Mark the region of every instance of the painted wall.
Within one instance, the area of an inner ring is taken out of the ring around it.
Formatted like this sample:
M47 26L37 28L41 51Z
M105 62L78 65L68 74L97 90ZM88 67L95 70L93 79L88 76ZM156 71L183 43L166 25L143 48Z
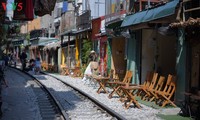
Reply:
M161 66L158 70L160 73L160 74L165 76L166 78L168 74L172 74L175 75L176 73L175 69L176 63L176 39L177 39L175 35L165 36L158 33L157 36L158 43L159 47L158 50L159 48L158 66L158 67Z
M129 70L133 71L132 83L139 84L139 80L136 73L137 68L136 65L136 40L133 36L133 38L129 38L127 41L127 49L128 47L127 52L127 70Z
M142 65L141 70L142 68L141 75L141 83L143 83L146 77L146 73L149 71L152 71L154 66L154 48L156 43L152 39L154 32L151 30L142 30L142 52L141 59Z
M140 67L141 63L140 59L141 47L141 30L137 31L130 31L130 38L127 39L127 70L129 70L133 71L132 83L135 84L140 84L140 69L141 69Z
M149 71L155 70L156 71L160 74L158 75L162 75L166 77L167 77L168 74L172 74L174 75L176 74L175 70L176 58L176 38L175 34L170 36L164 35L159 34L156 30L149 29L145 29L144 31L143 29L142 42L142 82L145 80L146 74Z
M89 7L91 11L91 15L92 19L95 18L99 17L100 16L104 16L105 14L105 1L108 1L106 0L83 0L83 10L87 10L88 8Z
M42 18L39 17L37 18L32 21L28 21L27 24L22 25L20 29L20 33L27 33L31 31L36 29L40 29L41 27L40 19Z
M125 38L123 37L113 37L112 40L112 51L111 68L115 70L115 73L117 73L120 79L123 79L125 75L126 71L126 67L127 63L125 57Z
M34 21L30 21L28 22L28 26L27 29L28 27L28 32L32 31L33 30L40 29L41 27L41 23L40 19L42 18L39 17L33 20Z

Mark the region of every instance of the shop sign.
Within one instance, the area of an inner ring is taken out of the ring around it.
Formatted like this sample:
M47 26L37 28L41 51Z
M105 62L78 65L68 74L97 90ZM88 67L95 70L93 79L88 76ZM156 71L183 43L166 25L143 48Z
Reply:
M6 2L8 3L4 2L1 2L1 5L4 11L7 11L5 10L10 11L15 11L13 10L21 11L23 8L23 3L21 2L16 3L18 2L14 3L16 2Z

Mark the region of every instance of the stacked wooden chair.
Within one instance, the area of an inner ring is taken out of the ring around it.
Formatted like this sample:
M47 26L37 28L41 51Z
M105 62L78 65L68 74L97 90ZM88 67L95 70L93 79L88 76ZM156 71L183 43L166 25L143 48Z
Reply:
M162 88L164 89L159 89L152 91L151 90L152 97L150 101L156 100L160 97L158 97L158 93L163 92L161 91L166 91L168 88L173 78L173 77L170 73L167 78L167 82L166 80L165 85L164 84Z
M160 91L161 90L163 86L165 81L165 77L161 76L160 76L156 83L156 85L155 83L153 87L149 87L149 88L145 90L149 93L146 94L146 98L143 98L143 100L153 101L152 100L154 99L154 95L156 91Z
M155 92L157 97L157 102L158 100L157 104L161 105L160 106L164 107L168 104L170 104L175 107L176 107L176 106L172 100L172 98L174 94L176 89L176 85L175 83L176 77L171 75L169 75L168 78L172 80L171 81L167 83L166 83L165 87L163 91L157 91Z
M141 96L142 100L145 100L147 96L150 96L149 90L153 89L156 84L158 76L158 73L153 73L153 75L152 79L147 79L146 80L143 85L139 85L139 88L136 89L140 91L143 93L139 94ZM133 89L135 89L134 87L133 85ZM151 72L150 74L152 74ZM149 77L151 78L151 76Z
M145 84L139 85L131 85L120 86L121 90L123 90L127 97L126 97L127 99L125 103L125 108L127 108L128 109L131 104L132 103L139 108L140 108L139 104L138 103L135 99L136 95L141 96L142 101L143 100L146 100L153 101L153 100L159 105L163 107L167 105L167 104L171 104L172 106L176 107L172 100L171 100L175 92L176 87L175 84L175 76L173 76L169 74L167 80L168 81L165 81L165 77L161 76L157 80L158 76L158 73L153 73L153 77L152 76L152 72L149 72L147 75L146 79L144 83ZM152 77L152 80L149 79L151 79ZM137 92L134 92L135 91ZM128 103L130 104L127 104Z
M149 88L153 88L153 87L155 84L157 79L158 73L150 72L148 72L145 82L141 85L129 84L123 85L125 86L120 86L120 87L123 91L126 97L126 100L124 104L125 104L125 108L128 109L132 103L138 108L142 108L141 107L138 102L137 102L135 98L136 96L136 95L137 94L138 95L142 97L142 98L146 96L148 94L149 94L148 90ZM137 92L135 93L134 92L135 90Z

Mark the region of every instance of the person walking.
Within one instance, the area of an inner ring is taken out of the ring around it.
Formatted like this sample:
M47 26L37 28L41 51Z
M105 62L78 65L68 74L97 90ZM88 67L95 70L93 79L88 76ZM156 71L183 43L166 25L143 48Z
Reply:
M35 71L34 69L35 74L36 74L40 73L41 69L41 65L40 58L38 56L35 61Z
M13 53L12 56L12 61L14 65L14 67L16 67L17 59L16 53Z
M27 55L25 51L25 49L20 56L20 58L22 66L22 70L25 70L26 66L26 63Z

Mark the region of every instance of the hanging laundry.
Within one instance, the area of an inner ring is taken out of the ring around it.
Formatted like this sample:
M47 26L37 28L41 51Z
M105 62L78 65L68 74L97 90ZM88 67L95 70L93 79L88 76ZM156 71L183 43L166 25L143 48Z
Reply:
M34 19L34 15L33 8L34 10L33 5L33 0L26 0L26 5L25 10L26 20L33 20Z
M56 0L35 0L34 7L34 11L35 15L39 16L43 16L47 14L50 14L51 16L51 13L54 9L56 2Z

